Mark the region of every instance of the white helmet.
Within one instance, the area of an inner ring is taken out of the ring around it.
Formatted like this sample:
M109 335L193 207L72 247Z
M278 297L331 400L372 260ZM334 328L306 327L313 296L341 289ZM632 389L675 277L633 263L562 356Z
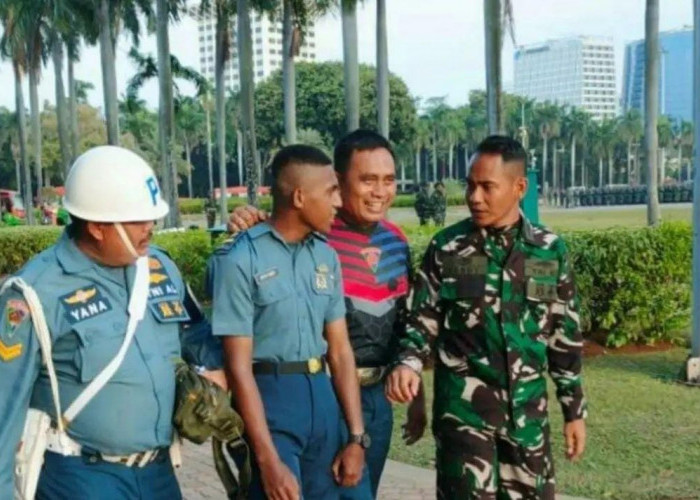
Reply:
M156 176L146 161L132 151L117 146L101 146L90 149L76 159L68 174L65 184L64 206L69 213L83 220L95 222L132 222L157 220L163 218L169 211L169 205L163 200Z

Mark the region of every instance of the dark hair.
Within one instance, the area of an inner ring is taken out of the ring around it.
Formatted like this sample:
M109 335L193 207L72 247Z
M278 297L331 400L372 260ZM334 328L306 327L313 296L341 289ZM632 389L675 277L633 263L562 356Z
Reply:
M78 240L85 237L88 233L87 226L87 221L86 221L71 214L70 217L70 223L66 229L69 237L74 240Z
M280 191L280 185L279 180L282 173L287 168L294 165L329 166L332 162L328 155L316 147L299 144L284 147L278 151L272 160L270 167L273 180L272 192L273 196L278 196L283 195Z
M395 159L394 153L388 140L381 135L373 131L365 129L358 129L341 138L334 148L334 167L339 176L343 176L346 172L349 166L352 156L355 151L361 151L379 149L386 149L391 155Z
M495 154L500 155L504 163L514 162L518 162L525 166L527 161L527 153L520 142L507 136L497 135L491 135L484 139L477 147L475 153L478 154Z

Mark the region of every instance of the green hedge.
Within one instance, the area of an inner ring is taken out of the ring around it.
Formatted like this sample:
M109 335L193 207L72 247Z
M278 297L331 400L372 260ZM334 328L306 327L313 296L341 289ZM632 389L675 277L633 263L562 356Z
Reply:
M686 342L690 316L692 231L687 223L674 223L646 229L585 231L572 232L564 235L570 250L582 304L582 323L587 336L612 346L619 346L631 343L652 343L661 341ZM204 269L212 247L209 234L199 229L178 232L157 234L154 241L169 252L199 297L203 297ZM26 260L54 242L60 233L60 229L41 227L20 227L0 229L0 275L15 272ZM414 264L417 266L435 228L408 225L404 228L410 241Z
M199 198L180 198L178 202L180 213L184 215L203 214L205 205L205 199ZM246 198L235 197L227 199L227 205L229 211L238 206L242 206L247 204ZM259 199L259 204L260 208L270 211L272 204L270 196L261 196Z
M205 200L200 198L180 198L179 203L180 213L184 215L204 214ZM415 195L411 194L401 194L396 196L395 200L392 206L398 208L414 207L415 203ZM458 195L448 195L447 202L449 206L465 205L465 198L463 193ZM227 200L229 211L235 207L247 204L246 198L235 197ZM272 203L270 196L261 196L259 202L260 208L270 211Z

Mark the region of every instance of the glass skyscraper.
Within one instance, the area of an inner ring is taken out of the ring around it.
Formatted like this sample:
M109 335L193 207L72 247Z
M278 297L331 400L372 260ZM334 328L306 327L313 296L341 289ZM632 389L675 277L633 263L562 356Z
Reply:
M677 120L692 121L693 102L692 98L693 36L692 27L660 33L659 39L661 50L659 69L659 113ZM625 51L624 70L622 94L622 108L626 111L637 108L643 115L644 109L645 44L643 39L627 44Z

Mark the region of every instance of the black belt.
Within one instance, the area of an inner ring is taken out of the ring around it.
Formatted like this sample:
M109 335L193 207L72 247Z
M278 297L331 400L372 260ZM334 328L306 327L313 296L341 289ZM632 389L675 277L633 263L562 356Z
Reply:
M318 358L314 358L304 361L275 363L271 362L257 362L252 365L253 373L257 375L285 374L316 374L325 371L326 365L325 358L322 357Z

